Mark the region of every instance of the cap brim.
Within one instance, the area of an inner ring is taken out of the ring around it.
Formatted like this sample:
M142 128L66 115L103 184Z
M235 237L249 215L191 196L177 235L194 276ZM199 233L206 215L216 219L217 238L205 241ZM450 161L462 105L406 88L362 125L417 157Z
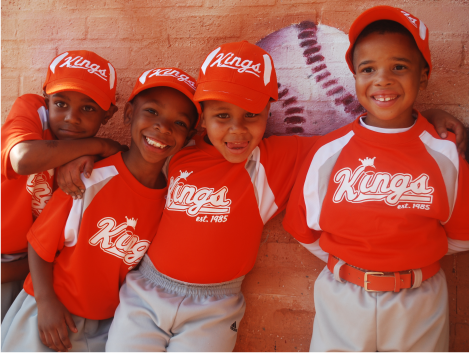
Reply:
M367 10L357 17L350 27L349 34L350 45L346 53L346 61L351 72L355 74L353 63L352 49L362 31L369 25L374 22L382 20L388 20L396 22L400 24L406 28L414 38L418 48L428 65L429 69L428 77L429 79L432 68L431 59L424 56L423 48L420 47L419 42L415 36L413 26L410 21L402 21L402 16L395 13L396 8L384 5L382 6L378 6Z
M129 102L138 94L144 90L156 87L170 87L175 89L179 91L188 97L193 103L197 109L198 115L196 123L194 127L199 123L202 110L200 103L194 100L194 96L189 89L185 88L181 83L180 85L172 81L159 81L158 83L152 82L154 83L145 84L141 86L136 90L132 92L131 96L128 99Z
M104 95L92 85L86 82L77 79L73 80L68 78L66 79L62 79L56 80L47 84L45 90L47 94L52 94L60 92L69 91L74 91L82 93L88 96L92 99L105 111L109 110L110 106L112 102L108 97Z
M230 82L213 81L207 82L199 83L194 96L194 100L198 102L210 100L222 101L234 104L242 108L251 113L259 113L263 111L271 97L268 95Z

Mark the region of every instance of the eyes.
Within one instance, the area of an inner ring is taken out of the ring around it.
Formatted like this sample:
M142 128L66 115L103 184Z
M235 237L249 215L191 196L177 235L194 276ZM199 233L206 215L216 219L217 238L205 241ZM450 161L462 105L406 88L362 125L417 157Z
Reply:
M65 109L69 108L69 106L66 102L60 101L55 101L54 104L57 107L61 109ZM85 105L81 107L81 110L85 112L94 112L98 110L94 107L90 105Z
M222 114L217 114L216 117L222 119L229 119L230 117L231 116L227 113L220 113ZM244 116L244 117L249 118L254 118L258 116L260 114L251 113L247 112Z
M146 112L147 112L155 117L159 116L159 112L152 108L147 108L143 110ZM188 123L182 120L178 120L174 121L175 124L182 127L186 129L188 129Z
M361 68L360 72L363 73L372 73L376 71L376 68L372 66L366 66L362 68ZM408 69L408 67L402 64L397 64L391 69L394 71L402 71Z

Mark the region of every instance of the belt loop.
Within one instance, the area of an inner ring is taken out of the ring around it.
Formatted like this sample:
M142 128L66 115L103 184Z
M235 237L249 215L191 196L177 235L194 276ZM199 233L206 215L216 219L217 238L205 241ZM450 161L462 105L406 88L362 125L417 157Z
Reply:
M339 260L334 267L333 271L334 277L335 280L341 283L345 283L340 277L340 268L346 263L341 259L339 259Z
M394 272L395 283L394 292L399 292L401 287L400 273L398 272Z
M414 289L420 287L420 286L422 282L422 273L421 269L414 269L413 271L412 269L414 276L414 282L411 288Z

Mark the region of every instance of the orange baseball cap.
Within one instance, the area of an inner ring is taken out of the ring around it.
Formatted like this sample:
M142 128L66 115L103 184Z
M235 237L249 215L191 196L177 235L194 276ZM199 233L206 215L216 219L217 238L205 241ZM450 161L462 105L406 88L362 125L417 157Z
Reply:
M114 68L110 62L93 52L84 50L64 52L53 59L48 68L47 76L42 89L48 94L66 91L76 91L84 94L92 98L103 110L108 110L111 104L116 104L115 96L117 76Z
M383 20L389 20L394 21L404 26L412 35L418 47L429 67L428 78L432 69L431 58L429 46L429 30L421 20L405 11L401 9L389 6L376 6L365 11L354 21L349 30L349 38L350 44L346 54L346 61L352 73L355 73L352 60L352 50L357 39L361 32L370 24L376 21Z
M213 100L224 101L234 104L252 113L258 113L262 111L270 100L275 102L278 98L278 90L276 74L272 58L268 53L259 47L246 41L223 44L211 52L206 58L200 69L197 89L194 97L195 101Z
M200 119L201 107L199 103L194 100L194 95L197 85L195 78L183 71L177 68L157 68L155 69L147 70L140 75L128 100L130 102L136 95L142 91L150 88L164 86L173 88L179 91L188 97L193 102L196 107L198 114L197 123L193 126L197 126Z

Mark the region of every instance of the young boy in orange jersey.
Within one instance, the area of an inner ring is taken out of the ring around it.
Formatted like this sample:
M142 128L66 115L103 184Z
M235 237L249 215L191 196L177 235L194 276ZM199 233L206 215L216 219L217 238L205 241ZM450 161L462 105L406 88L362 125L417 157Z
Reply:
M240 289L243 278L252 268L255 262L264 224L284 208L301 162L318 137L308 138L295 136L263 138L271 101L277 100L277 83L275 71L270 55L260 48L247 42L224 44L210 53L200 69L198 84L194 100L203 102L202 127L206 127L206 135L196 137L193 145L184 149L170 160L168 177L170 181L167 200L160 227L139 269L129 273L120 293L120 301L105 350L112 351L231 351L234 347L238 328L245 309L245 303Z
M125 108L123 121L131 127L131 145L128 151L116 154L99 162L89 178L84 180L86 191L82 199L74 199L58 189L28 233L30 273L25 282L24 289L10 308L2 325L2 351L46 351L50 349L60 351L104 351L107 334L115 310L119 302L119 288L128 272L139 263L155 234L164 205L167 188L162 169L167 157L172 155L184 146L194 133L200 110L192 101L196 81L179 69L150 69L140 76Z
M119 151L123 146L112 140L93 137L102 125L106 124L117 110L115 103L116 75L111 63L94 53L82 50L62 53L51 62L43 87L44 97L33 94L26 94L16 100L1 130L2 190L2 242L2 297L1 316L2 320L12 302L21 289L23 281L29 271L26 255L27 247L26 234L35 219L42 211L52 194L55 168L84 155L96 155L106 157Z
M432 69L429 46L429 33L422 21L405 11L387 6L379 6L367 10L355 20L349 31L350 45L345 58L355 78L358 99L367 111L354 122L323 137L314 147L301 170L291 196L284 221L284 228L314 253L328 263L315 282L314 299L316 310L310 351L447 351L449 347L448 297L445 277L438 262L445 254L469 249L469 223L467 219L469 204L469 166L458 154L453 135L448 142L440 139L434 128L412 107L419 91L425 89Z

